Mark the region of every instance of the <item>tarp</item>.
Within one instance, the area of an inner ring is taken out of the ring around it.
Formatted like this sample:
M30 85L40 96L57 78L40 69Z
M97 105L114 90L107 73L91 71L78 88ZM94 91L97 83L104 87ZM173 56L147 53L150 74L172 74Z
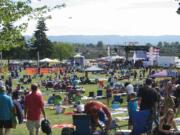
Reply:
M158 72L150 76L151 77L159 78L164 77L176 77L180 74L178 72L172 71L163 70L163 71Z
M90 72L103 71L105 69L100 68L97 66L92 66L90 67L85 69L86 72Z
M161 71L151 75L151 77L156 77L154 78L159 77L168 77L168 74L166 70L162 70L164 71Z

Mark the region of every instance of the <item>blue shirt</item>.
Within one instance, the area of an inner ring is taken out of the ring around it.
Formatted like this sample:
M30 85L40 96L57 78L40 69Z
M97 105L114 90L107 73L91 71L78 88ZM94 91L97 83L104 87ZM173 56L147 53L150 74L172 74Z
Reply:
M131 100L128 102L128 106L129 116L133 116L132 115L133 112L138 110L138 101L136 100Z
M12 118L12 114L13 106L14 108L13 102L10 96L9 97L6 93L0 92L0 120L9 120Z

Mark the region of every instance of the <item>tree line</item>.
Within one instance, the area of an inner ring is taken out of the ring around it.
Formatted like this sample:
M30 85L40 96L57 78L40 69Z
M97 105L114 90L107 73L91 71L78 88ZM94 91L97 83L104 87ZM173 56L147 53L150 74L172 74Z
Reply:
M79 52L87 58L95 58L100 57L107 56L107 47L101 40L96 44L72 44L57 42L52 42L47 38L46 33L47 29L45 24L45 20L51 18L47 13L53 10L58 8L65 7L65 4L60 4L53 7L43 6L34 8L31 4L31 0L16 1L12 0L0 0L0 50L3 54L3 58L10 59L37 59L37 53L39 53L41 58L49 57L50 58L57 58L61 60L69 58L75 54ZM179 56L180 48L180 42L174 42L170 43L166 42L159 42L157 46L160 48L160 55L175 56ZM24 36L23 38L22 32L26 30L28 23L31 19L38 19L37 29L34 33L33 38L27 42ZM118 53L118 47L112 47L113 53ZM19 20L26 17L28 19L24 22ZM152 45L148 43L147 46Z

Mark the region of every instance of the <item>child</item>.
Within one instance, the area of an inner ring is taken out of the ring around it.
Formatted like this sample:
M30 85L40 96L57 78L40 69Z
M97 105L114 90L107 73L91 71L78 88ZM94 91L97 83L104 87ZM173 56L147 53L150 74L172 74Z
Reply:
M60 103L55 106L56 114L58 114L62 113L63 109L61 108Z
M129 121L128 122L128 129L132 129L132 114L133 112L138 110L138 102L136 98L136 93L134 92L133 91L130 95L128 105Z

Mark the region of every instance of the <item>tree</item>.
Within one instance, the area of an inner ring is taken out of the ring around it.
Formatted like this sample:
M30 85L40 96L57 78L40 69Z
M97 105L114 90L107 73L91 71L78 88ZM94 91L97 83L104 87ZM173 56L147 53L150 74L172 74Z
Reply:
M102 41L98 41L97 44L98 49L99 48L103 48L103 46L104 46Z
M180 7L176 10L177 14L180 14ZM180 6L180 2L179 5Z
M148 47L154 46L150 43L146 43L145 47L146 46L150 46Z
M31 0L0 0L0 51L4 50L8 50L11 48L23 45L22 42L18 42L21 41L18 39L22 39L22 31L25 31L27 27L28 23L29 20L33 18L37 19L37 18L41 17L48 12L52 10L58 8L66 6L64 5L66 4L57 5L53 7L41 6L42 7L33 8L31 5ZM26 16L27 20L24 22L20 19L25 18Z
M73 45L65 43L53 43L53 53L52 57L55 58L57 58L61 60L69 58L74 55L75 52L73 51L75 50Z
M0 50L8 50L13 47L16 46L22 45L22 42L18 42L21 41L18 39L22 39L22 36L21 31L25 29L27 25L28 24L22 23L19 22L15 27L14 23L21 19L23 17L31 13L33 9L29 6L28 5L29 2L28 1L24 2L20 1L16 2L14 2L10 0L0 0Z
M52 51L52 44L51 42L47 37L45 32L47 31L47 26L46 28L45 19L43 18L41 18L38 20L37 29L34 34L34 40L32 44L33 44L32 47L33 48L32 52L32 56L36 56L36 53L39 52L40 57L43 58L47 57L51 57Z

